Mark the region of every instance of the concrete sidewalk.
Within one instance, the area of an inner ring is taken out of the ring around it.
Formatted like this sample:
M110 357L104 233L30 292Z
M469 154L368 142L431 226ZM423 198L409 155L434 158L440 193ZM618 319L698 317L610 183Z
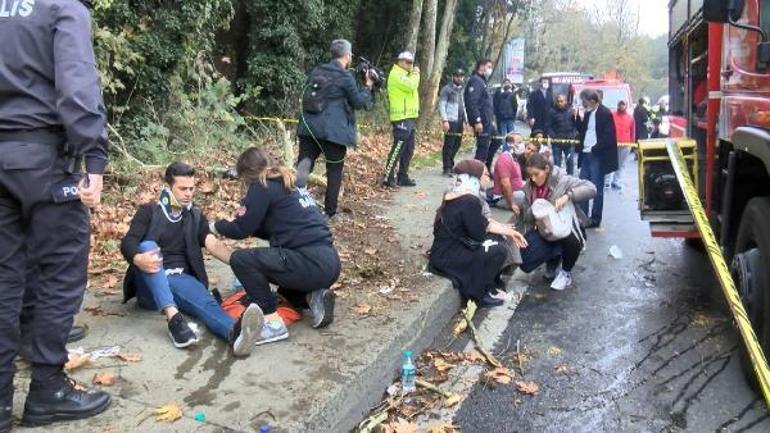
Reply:
M117 384L103 388L113 395L114 403L106 413L88 421L58 424L45 430L60 432L191 432L258 431L261 425L270 424L273 432L349 432L381 399L384 390L395 378L404 348L421 352L454 316L459 306L459 296L447 281L424 273L425 258L421 255L430 247L434 214L448 181L433 169L415 175L420 186L397 191L385 215L397 227L408 271L418 276L418 286L409 288L416 302L407 300L381 300L388 307L369 317L356 316L351 309L357 302L385 296L377 293L358 293L338 300L335 323L327 329L315 331L305 321L292 326L290 340L257 348L249 359L236 360L229 355L227 347L203 327L203 341L193 350L177 350L170 344L165 323L157 313L140 310L133 301L126 305L121 304L119 295L97 298L88 296L77 322L88 324L90 331L86 339L73 345L87 351L120 344L123 352L139 352L143 354L142 362L128 363L109 358L96 360L93 365L76 370L73 375L79 382L90 385L95 373L112 372L119 376ZM183 408L184 418L172 424L156 422L152 413L154 409L170 402L177 402ZM220 289L232 287L232 276L226 268L212 266L213 279ZM26 392L18 391L14 412L20 417ZM26 390L28 371L22 371L16 388ZM103 311L98 314L86 311L95 305ZM195 421L196 414L205 416L205 422ZM19 429L18 431L44 431L40 429Z

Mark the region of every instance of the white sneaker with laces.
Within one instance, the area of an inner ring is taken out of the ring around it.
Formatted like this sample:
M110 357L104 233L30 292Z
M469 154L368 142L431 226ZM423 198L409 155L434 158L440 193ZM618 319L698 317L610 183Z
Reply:
M550 287L552 290L561 291L565 290L568 287L572 285L572 280L571 273L561 270L552 283Z

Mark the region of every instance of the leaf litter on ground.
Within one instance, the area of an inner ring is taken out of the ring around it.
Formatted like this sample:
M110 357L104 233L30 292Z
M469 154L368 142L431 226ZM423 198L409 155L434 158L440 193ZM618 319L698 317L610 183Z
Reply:
M530 395L536 395L540 392L540 388L538 384L534 382L528 381L516 381L515 384L518 391L523 394Z
M182 418L183 413L181 407L175 402L170 402L157 408L153 412L156 417L156 422L165 422L172 423Z

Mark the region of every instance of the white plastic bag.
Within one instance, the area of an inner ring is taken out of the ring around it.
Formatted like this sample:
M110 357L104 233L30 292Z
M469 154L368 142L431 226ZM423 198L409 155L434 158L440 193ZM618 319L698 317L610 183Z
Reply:
M574 205L569 201L561 210L557 212L554 205L550 202L544 199L538 199L533 202L531 207L533 215L535 219L537 228L543 238L549 241L557 241L568 237L573 232L573 222L576 217Z

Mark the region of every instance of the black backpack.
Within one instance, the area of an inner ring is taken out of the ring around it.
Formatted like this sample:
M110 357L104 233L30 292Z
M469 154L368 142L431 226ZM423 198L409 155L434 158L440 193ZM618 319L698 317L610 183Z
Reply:
M317 114L323 112L327 105L329 89L339 75L319 67L317 67L311 71L303 92L302 103L302 107L303 111L312 114Z

